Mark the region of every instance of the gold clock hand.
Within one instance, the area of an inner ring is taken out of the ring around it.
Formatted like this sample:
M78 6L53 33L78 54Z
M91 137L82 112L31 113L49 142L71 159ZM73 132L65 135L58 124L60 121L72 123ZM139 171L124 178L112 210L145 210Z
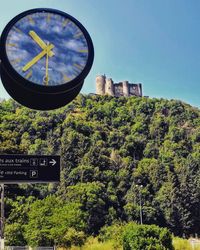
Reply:
M53 50L54 46L53 44L49 44L51 45L47 45L45 49L35 57L22 68L22 70L25 72L26 71L31 67L37 62L46 54L50 52L52 48Z
M29 33L29 34L36 43L43 49L45 49L47 45L35 32L31 30ZM50 58L51 57L55 54L51 51L49 53Z
M46 67L45 80L47 86L48 84L49 78L48 73L48 69L49 57L49 53L47 53L46 56Z

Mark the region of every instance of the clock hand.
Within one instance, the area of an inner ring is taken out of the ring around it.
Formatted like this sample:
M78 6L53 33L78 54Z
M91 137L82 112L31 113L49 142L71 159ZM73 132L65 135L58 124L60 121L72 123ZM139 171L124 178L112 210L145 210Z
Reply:
M25 72L26 71L31 67L37 62L46 54L50 52L52 48L53 50L54 46L53 44L49 44L51 45L47 45L45 49L35 57L22 68L22 70Z
M36 43L43 49L45 49L47 45L35 32L31 30L29 33L29 34ZM49 53L50 58L51 57L55 54L51 51Z
M48 84L49 78L48 73L48 69L49 57L49 53L47 53L46 56L46 67L45 80L47 86Z

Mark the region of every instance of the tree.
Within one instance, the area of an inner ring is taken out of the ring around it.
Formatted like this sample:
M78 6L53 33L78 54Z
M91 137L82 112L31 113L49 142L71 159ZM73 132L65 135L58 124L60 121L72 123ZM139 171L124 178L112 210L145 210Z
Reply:
M152 225L138 225L131 223L124 227L126 228L125 229L123 235L123 249L126 250L149 250L147 249L155 250L165 250L163 249L173 250L172 241L172 237L169 231L165 228L159 228L158 226Z
M67 189L66 197L66 201L81 204L81 210L87 213L88 217L87 222L87 233L92 233L97 234L98 230L104 225L105 221L105 217L108 212L107 210L106 203L107 197L104 186L98 182L93 182L91 183L80 183L75 186L69 186Z
M27 241L28 245L33 246L46 246L44 245L50 246L54 244L54 241L50 233L50 231L53 225L52 224L50 220L51 217L56 206L59 206L59 200L53 196L49 196L43 200L38 200L31 204L29 212L27 213L28 219L27 223L25 226L25 233L24 233L26 241Z

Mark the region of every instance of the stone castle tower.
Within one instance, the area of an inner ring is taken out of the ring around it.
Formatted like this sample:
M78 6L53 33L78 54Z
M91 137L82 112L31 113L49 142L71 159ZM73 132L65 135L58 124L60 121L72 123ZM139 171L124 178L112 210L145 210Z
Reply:
M96 77L96 90L97 94L101 95L105 95L105 90L106 80L106 76L104 75L100 75Z
M96 94L101 95L107 95L119 97L120 96L127 96L125 97L132 96L138 96L142 97L142 84L140 83L130 83L127 81L120 82L115 84L111 78L106 78L106 76L104 75L100 75L96 77Z

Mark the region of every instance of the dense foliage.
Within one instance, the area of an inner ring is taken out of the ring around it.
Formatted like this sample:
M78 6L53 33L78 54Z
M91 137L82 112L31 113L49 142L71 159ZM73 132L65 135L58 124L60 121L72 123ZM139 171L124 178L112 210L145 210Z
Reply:
M157 226L153 225L144 225L128 224L125 228L123 236L123 249L126 250L172 250L174 249L172 245L172 238L170 232L165 228L161 228Z
M124 250L174 250L172 243L172 236L168 229L159 227L155 225L142 225L130 222L126 224L122 223L116 223L110 226L104 226L100 231L98 238L100 242L112 242L113 249L121 249L122 245Z
M143 219L144 224L154 224L168 228L176 235L200 234L200 110L180 101L132 97L128 98L123 97L119 98L104 96L87 96L79 95L77 99L64 108L48 112L37 112L20 106L11 100L0 102L0 154L58 154L62 156L61 184L35 185L6 185L6 212L7 221L6 231L10 244L17 244L27 242L42 245L55 243L58 245L83 244L86 235L96 235L104 225L109 225L117 221L140 221L140 196L142 201ZM77 234L76 240L71 236Z

